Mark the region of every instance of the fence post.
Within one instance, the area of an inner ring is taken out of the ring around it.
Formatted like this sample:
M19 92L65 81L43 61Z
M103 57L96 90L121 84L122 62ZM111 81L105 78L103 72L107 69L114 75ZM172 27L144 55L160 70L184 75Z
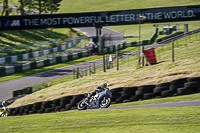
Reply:
M75 79L75 69L73 67L73 79Z
M95 62L93 62L93 67L94 75L96 73L96 69Z
M77 76L77 80L79 77L79 67L75 68L78 70L76 70Z
M103 64L104 72L106 72L105 59L104 48L103 50Z
M116 51L116 55L117 63L116 61L117 65L116 63L117 67L117 72L119 69L119 58L118 60L119 56L118 58L119 54L118 56L118 50Z
M172 62L174 62L174 41L172 41Z
M88 71L89 69L89 75L91 75L90 64L89 67Z

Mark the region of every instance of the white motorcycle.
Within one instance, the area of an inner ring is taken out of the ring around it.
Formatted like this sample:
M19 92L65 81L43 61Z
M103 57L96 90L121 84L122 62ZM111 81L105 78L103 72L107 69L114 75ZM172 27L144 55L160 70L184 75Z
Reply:
M111 102L111 97L112 95L109 89L105 89L105 90L95 95L90 97L89 93L87 97L87 98L82 99L78 104L77 106L78 110L94 109L97 108L108 108L110 106Z

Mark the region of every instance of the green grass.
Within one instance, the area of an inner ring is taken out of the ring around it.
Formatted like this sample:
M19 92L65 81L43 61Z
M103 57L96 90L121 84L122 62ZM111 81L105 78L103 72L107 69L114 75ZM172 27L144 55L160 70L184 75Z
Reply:
M66 112L58 113L40 114L21 116L17 116L5 118L0 118L1 133L13 132L18 133L24 132L29 133L47 132L50 133L56 132L57 133L63 132L72 133L116 133L120 132L127 133L180 133L198 133L200 129L200 107L179 107L175 108L150 108L146 109L144 108L132 109L99 111L79 112Z
M136 0L122 0L124 1L118 0L97 0L93 1L89 0L62 0L60 8L59 13L70 13L87 12L106 11L120 10L137 9L149 8L158 7L165 7L176 6L191 5L195 5L200 4L200 2L197 0L181 0L183 1L175 0L165 0L165 2L162 1L164 0L144 0L140 1Z

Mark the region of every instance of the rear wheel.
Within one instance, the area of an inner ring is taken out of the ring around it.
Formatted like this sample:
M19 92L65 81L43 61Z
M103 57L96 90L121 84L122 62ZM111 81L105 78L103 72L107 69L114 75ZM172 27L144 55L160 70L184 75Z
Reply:
M77 106L78 110L86 110L87 108L87 104L85 103L85 99L84 99L80 101Z
M109 97L103 97L102 99L101 97L100 103L100 107L103 108L108 108L110 106L111 102L111 98Z

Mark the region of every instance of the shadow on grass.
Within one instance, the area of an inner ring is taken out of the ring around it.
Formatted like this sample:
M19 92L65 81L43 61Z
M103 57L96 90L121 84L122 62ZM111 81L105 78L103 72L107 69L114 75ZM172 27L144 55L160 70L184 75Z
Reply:
M24 44L28 44L28 43L44 41L58 39L62 38L66 38L69 37L65 34L63 34L56 32L55 32L51 30L45 29L41 29L43 30L27 30L19 31L21 30L7 31L3 32L0 36L0 38L2 38L6 38L10 42L2 41L2 39L1 40L0 42L6 44L10 46L15 45L16 45L16 43Z

